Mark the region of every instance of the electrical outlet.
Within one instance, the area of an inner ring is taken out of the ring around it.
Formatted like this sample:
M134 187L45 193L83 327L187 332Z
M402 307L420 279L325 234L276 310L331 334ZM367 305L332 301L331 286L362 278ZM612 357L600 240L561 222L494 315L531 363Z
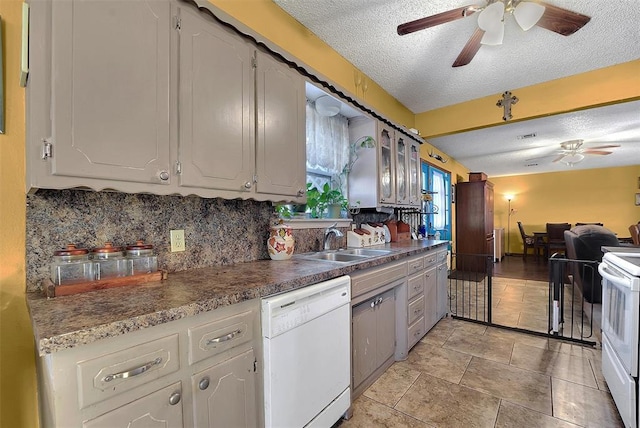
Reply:
M171 252L178 252L185 251L185 243L184 230L170 230L171 246Z

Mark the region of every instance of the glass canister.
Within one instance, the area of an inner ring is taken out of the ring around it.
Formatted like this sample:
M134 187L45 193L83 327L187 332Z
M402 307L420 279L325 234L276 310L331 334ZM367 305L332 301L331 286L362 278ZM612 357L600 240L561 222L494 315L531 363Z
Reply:
M76 248L75 244L67 244L65 248L54 252L53 259L50 268L52 281L56 286L77 283L92 281L94 280L94 266L89 257L89 249Z
M126 257L129 263L130 274L135 275L156 272L157 270L157 257L153 253L153 247L151 244L147 244L142 240L138 240L135 244L126 246Z
M96 280L128 276L129 274L128 263L124 256L124 252L122 247L114 247L111 242L106 242L104 247L94 248L92 252L96 271Z

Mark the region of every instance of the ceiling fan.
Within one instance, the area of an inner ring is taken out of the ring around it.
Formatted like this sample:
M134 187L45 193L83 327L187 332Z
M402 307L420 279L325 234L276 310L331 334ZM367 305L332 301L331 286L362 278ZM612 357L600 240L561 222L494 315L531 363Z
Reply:
M558 152L558 156L551 162L558 162L560 161L570 166L583 160L586 155L608 155L612 153L612 151L601 149L607 149L619 147L621 146L617 144L609 144L591 147L587 148L583 147L584 141L580 139L571 140L560 143L561 148Z
M584 146L584 140L580 139L571 140L560 143L561 148L557 150L555 154L526 160L526 162L536 162L536 165L539 160L553 156L556 156L552 161L553 163L560 162L567 164L568 166L572 166L584 160L585 155L608 155L612 153L612 151L602 149L608 149L620 147L620 144L606 144L597 146L587 147ZM533 163L529 165L534 165Z
M398 35L404 35L466 17L478 12L478 27L462 50L452 66L457 67L469 64L482 44L493 45L501 45L504 34L504 13L512 14L517 22L525 32L535 25L565 36L573 34L589 22L591 18L587 16L540 1L508 0L487 0L486 6L469 5L401 24L397 28Z

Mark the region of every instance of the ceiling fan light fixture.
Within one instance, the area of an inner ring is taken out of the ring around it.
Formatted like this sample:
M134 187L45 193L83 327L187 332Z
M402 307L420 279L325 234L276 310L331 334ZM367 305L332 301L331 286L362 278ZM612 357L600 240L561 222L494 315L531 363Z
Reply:
M502 44L504 36L504 27L505 26L501 25L491 31L486 31L483 36L481 40L481 44L486 45L491 45L493 46Z
M341 102L328 95L322 95L316 99L315 104L315 109L321 116L330 117L337 115L340 112Z
M561 162L562 162L569 166L572 166L577 163L581 162L584 158L585 156L579 153L573 153L567 155L562 158Z
M504 25L503 21L505 6L502 1L496 1L485 8L478 16L478 27L485 32L481 40L481 44L488 45L498 45L502 44L504 33Z
M540 20L543 15L545 11L545 6L537 3L531 2L522 2L518 4L513 12L516 21L523 30L526 31L533 27Z

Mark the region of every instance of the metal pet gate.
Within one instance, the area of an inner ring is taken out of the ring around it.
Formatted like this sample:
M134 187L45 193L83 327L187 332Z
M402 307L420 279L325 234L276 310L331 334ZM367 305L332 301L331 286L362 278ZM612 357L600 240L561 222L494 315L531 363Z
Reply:
M547 283L543 281L526 281L527 286L519 284L517 280L510 285L510 279L493 278L493 255L452 253L450 262L451 270L449 276L449 313L455 318L516 331L594 346L597 339L594 333L594 316L599 316L594 309L594 302L599 302L600 288L595 286L599 283L596 261L574 260L553 256L548 261L549 275ZM528 310L518 313L517 320L513 309L520 307ZM522 288L522 301L518 301L519 286ZM526 301L527 293L533 296L531 301ZM517 290L514 294L509 289ZM530 322L525 322L527 317Z

